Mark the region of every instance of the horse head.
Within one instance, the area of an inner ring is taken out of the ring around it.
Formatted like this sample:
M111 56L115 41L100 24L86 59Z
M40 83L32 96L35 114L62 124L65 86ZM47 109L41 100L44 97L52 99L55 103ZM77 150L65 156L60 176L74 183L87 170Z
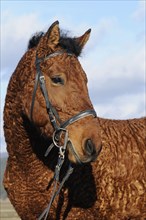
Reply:
M75 163L81 162L82 163L90 162L95 160L101 149L101 142L97 122L96 115L89 97L87 85L87 77L78 59L82 49L88 40L90 35L91 29L87 31L80 37L71 38L66 36L61 35L58 21L55 21L44 35L43 33L37 37L33 37L29 44L29 49L25 56L29 63L29 76L23 92L23 103L24 113L37 128L41 135L51 139L52 137L55 145L59 147L64 145L65 141L69 160Z

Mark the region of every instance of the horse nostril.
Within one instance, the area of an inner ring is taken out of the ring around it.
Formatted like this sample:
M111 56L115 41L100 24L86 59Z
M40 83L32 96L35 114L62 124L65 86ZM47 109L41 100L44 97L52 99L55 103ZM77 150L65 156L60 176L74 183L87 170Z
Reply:
M95 145L93 143L91 139L87 139L86 143L85 144L85 150L88 155L93 155L95 152Z

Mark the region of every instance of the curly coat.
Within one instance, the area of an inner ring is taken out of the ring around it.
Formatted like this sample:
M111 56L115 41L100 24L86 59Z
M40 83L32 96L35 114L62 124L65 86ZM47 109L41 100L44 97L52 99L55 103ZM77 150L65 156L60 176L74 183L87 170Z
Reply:
M54 202L51 208L48 219L57 220L62 219L73 220L133 220L144 220L146 217L146 202L145 198L146 180L145 164L146 158L146 132L146 118L127 120L111 120L96 118L93 123L94 132L98 133L97 140L101 137L102 143L102 150L98 158L95 162L82 165L76 165L73 173L65 184L58 197ZM29 102L27 102L26 95L22 92L22 88L25 88L29 95L32 92L33 80L29 87L26 83L29 77L29 68L34 69L29 58L34 56L35 49L39 42L39 57L46 56L48 53L44 44L47 40L46 35L41 34L36 42L29 45L29 50L20 61L16 70L12 76L8 88L4 113L4 128L7 147L9 155L6 169L4 177L4 185L10 199L21 219L26 220L35 220L38 218L49 202L53 186L53 180L54 170L57 160L57 151L55 148L46 159L44 154L51 140L44 135L48 132L52 133L52 128L48 124L43 131L42 128L43 122L45 125L45 115L38 112L40 107L44 105L42 100L39 96L40 106L36 102L34 112L34 119L36 124L31 123L29 116ZM77 56L81 53L80 48L82 48L88 39L88 32L77 40L80 42L80 47L67 46L63 43L65 40L61 40L59 47L65 50L70 50ZM68 163L68 158L66 160L61 173L61 180L66 171ZM88 128L89 119L87 119L84 124L84 129ZM83 103L78 102L76 108L83 108ZM54 50L55 45L51 45L49 53ZM69 40L67 44L72 45L75 40ZM85 107L92 107L91 103L86 103ZM95 128L95 120L98 129ZM72 100L72 96L70 96L70 101ZM37 126L41 126L39 130Z

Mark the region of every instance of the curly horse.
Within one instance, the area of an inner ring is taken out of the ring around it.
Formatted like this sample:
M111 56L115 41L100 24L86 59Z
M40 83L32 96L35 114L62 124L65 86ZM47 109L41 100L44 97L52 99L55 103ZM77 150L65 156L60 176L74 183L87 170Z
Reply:
M29 42L28 49L20 61L9 82L6 98L4 112L4 130L8 153L9 155L3 182L9 198L15 209L22 220L50 219L55 220L63 219L72 220L111 220L144 220L146 216L145 190L146 186L145 178L146 135L145 131L146 125L146 118L127 120L110 120L97 118L88 94L86 75L78 61L78 57L89 38L91 29L87 31L80 37L75 37L71 38L60 32L59 25L59 21L53 23L46 33L39 33L33 36ZM68 165L71 164L74 170L62 187L59 194L52 203L48 214L45 218L40 216L50 202L54 184L54 173L56 170L58 158L65 158L60 172L58 185L61 182L68 169Z

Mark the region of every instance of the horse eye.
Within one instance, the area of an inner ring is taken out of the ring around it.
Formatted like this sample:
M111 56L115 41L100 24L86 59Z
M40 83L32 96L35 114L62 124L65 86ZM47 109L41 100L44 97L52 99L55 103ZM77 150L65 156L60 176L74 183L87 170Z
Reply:
M52 77L51 79L54 84L59 84L64 85L64 81L61 77L57 76L56 77Z

